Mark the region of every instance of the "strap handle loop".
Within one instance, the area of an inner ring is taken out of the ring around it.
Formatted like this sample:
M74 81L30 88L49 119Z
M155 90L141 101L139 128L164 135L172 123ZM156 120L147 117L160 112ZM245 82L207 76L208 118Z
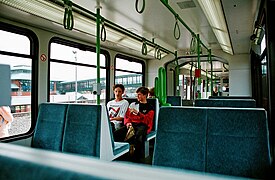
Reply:
M181 35L180 28L178 22L178 13L175 17L175 21L174 32L174 36L176 40L179 40ZM176 35L177 33L178 30L178 36Z
M63 25L65 29L72 30L74 25L74 22L72 10L72 2L69 0L64 0L65 12L64 11Z
M142 5L142 6L141 10L138 10L138 8L139 0L136 0L135 7L137 12L141 14L141 12L142 14L145 9L145 0L143 0Z
M104 21L102 18L101 25L102 25L101 28L101 33L100 38L101 36L101 41L104 42L106 41L106 30Z
M147 55L147 44L144 38L143 40L142 49L142 53L143 55Z

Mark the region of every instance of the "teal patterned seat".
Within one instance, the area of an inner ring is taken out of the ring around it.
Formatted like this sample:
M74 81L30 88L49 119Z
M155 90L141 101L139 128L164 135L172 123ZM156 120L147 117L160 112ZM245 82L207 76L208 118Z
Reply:
M68 104L45 103L42 103L39 107L39 111L36 125L32 141L32 147L51 150L56 151L61 151L62 147L63 134L64 130L65 120L66 117Z
M256 101L253 99L196 99L194 103L194 106L199 107L228 107L245 108L255 108L256 106Z
M99 157L100 153L100 134L101 112L101 106L99 105L75 104L71 104L68 106L68 110L66 118L62 148L62 152L76 153L78 154L89 155Z
M261 108L243 108L209 107L160 107L159 121L153 160L153 165L186 169L219 174L252 178L265 179L270 171L272 163L270 153L268 125L266 111Z

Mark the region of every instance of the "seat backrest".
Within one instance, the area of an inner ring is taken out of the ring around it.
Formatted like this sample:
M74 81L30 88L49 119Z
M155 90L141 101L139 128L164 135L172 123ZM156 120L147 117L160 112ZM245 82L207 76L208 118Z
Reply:
M39 105L39 109L37 121L32 142L32 147L46 149L56 151L61 151L64 128L68 104L43 103Z
M261 108L232 108L210 107L160 107L159 122L153 160L153 165L158 165L172 167L195 170L221 174L264 179L270 170L271 164L271 160L269 143L266 111Z
M182 99L182 106L193 106L193 100L188 100Z
M158 127L155 146L154 153L153 161L153 165L165 166L181 168L201 171L205 171L205 163L206 141L206 127L207 129L206 109L198 108L189 108L177 107L161 107L159 113Z
M207 98L212 99L252 99L252 97L250 96L210 96Z
M222 174L255 178L264 178L270 166L270 159L267 121L266 110L258 108L253 109L239 108L235 109L225 108L219 109L209 108L207 113L208 119L207 146L207 161L206 172L218 173Z
M194 106L199 107L229 107L246 108L252 108L256 107L256 101L253 99L196 99L194 105Z
M100 136L101 114L101 105L81 104L69 104L68 109L65 127L64 131L62 151L67 152L93 156L98 157L100 156Z
M167 96L167 103L169 103L173 106L181 106L182 105L182 101L181 96Z

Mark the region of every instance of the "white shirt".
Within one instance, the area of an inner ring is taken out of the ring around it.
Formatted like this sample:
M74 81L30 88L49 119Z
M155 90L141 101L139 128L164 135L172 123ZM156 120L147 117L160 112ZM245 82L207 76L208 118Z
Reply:
M120 100L122 101L117 101L113 100L108 102L107 104L107 108L109 113L109 117L111 118L116 117L120 117L124 118L125 115L129 105L128 101L124 99ZM117 129L121 127L121 125L122 121L113 120L112 122L115 124L115 129Z

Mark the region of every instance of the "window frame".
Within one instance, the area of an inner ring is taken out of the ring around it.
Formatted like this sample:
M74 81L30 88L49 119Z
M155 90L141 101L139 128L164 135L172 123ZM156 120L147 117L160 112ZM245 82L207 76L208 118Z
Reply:
M31 85L31 125L30 129L26 133L14 135L7 137L1 138L0 142L9 142L30 137L34 132L34 131L36 124L38 112L38 66L39 60L38 62L39 44L38 38L37 36L32 30L18 26L2 22L0 22L0 30L1 30L25 36L30 40L30 53L29 55L20 53L1 51L0 49L0 54L3 55L11 56L16 57L27 58L31 59L32 68L32 72L31 76L32 80Z
M142 86L145 86L145 62L142 60L140 60L136 58L129 56L121 54L116 54L115 58L114 59L114 76L113 81L114 85L116 81L116 77L117 71L131 73L137 74L141 74L142 76L141 82ZM142 66L142 72L132 71L133 70L118 69L116 68L117 58L121 58L122 59L130 61L128 62L133 62L140 63ZM135 83L138 83L138 80L136 79ZM134 79L133 78L132 83L134 83ZM123 83L123 78L122 80L122 85ZM128 84L128 80L127 78L127 82Z
M49 56L48 65L48 70L47 95L47 102L51 101L50 100L50 63L53 62L62 63L70 65L79 65L85 67L90 67L97 68L97 66L95 65L81 63L69 61L60 60L51 58L51 43L55 43L71 47L81 49L79 50L84 50L96 53L96 47L83 44L70 40L65 39L58 37L54 37L50 39L48 46L49 51L48 52L48 58ZM110 80L110 56L109 52L103 49L100 49L100 54L104 55L105 57L105 66L101 66L99 67L106 70L106 94L105 96L106 102L109 100L110 96L110 86L109 88Z

